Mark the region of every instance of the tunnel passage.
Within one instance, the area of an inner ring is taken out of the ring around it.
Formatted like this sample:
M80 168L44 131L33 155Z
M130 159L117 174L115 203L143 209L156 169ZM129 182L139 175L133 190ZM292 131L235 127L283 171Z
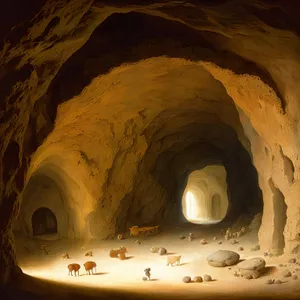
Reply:
M226 175L226 171L224 166L216 165L211 165L199 170L194 171L189 175L188 180L182 199L182 211L186 219L190 222L196 224L208 224L221 222L227 214L228 205Z
M57 220L54 213L49 209L44 207L38 209L33 213L32 218L32 228L33 236L44 235L53 234L57 233Z

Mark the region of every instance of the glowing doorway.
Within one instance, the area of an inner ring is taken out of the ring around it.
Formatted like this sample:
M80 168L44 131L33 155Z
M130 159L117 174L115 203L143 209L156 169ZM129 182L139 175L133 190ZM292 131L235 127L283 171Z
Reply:
M194 194L192 192L188 191L186 194L186 214L187 218L191 219L195 219L197 217L196 214L196 207L197 209L196 200Z

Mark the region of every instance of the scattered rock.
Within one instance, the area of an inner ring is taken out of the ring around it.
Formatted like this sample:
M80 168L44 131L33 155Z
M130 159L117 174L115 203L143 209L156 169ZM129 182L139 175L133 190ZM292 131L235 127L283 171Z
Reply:
M299 272L300 270L300 268L296 268L295 271Z
M214 267L223 267L230 266L235 264L239 261L240 257L241 256L237 253L233 251L227 250L219 250L215 252L207 257L206 259L208 262L208 264Z
M283 277L291 277L292 276L291 272L287 269L283 271L282 274Z
M204 281L209 282L207 281L212 281L212 277L209 275L205 274L203 278Z
M181 239L185 239L185 236L181 235L180 238Z
M253 277L251 274L247 274L242 277L249 280L254 278Z
M138 239L137 241L136 239L135 244L141 244L141 243Z
M250 249L252 250L250 251L256 251L260 250L260 245L258 244L256 245Z
M297 280L298 278L298 276L297 275L293 275L292 278L293 280Z
M296 259L294 258L290 258L292 259L289 259L288 263L296 263Z
M283 267L284 265L283 264L279 264L279 267Z
M236 272L238 271L234 271L233 275L236 277L237 277L241 276Z
M87 251L89 252L85 253L85 256L93 256L93 252L91 251Z
M254 279L258 278L261 274L261 272L265 267L266 263L264 259L262 258L257 257L249 259L248 259L239 263L237 266L238 267L242 277L247 278L250 276Z
M155 253L157 253L160 248L156 247L151 247L150 250L150 252Z
M239 247L238 250L239 251L243 251L245 249L243 247Z
M273 253L269 253L268 255L269 257L273 257L274 256Z
M191 282L191 277L187 276L186 275L183 279L184 284L185 283L187 283Z
M229 267L228 270L231 270L233 268Z
M276 284L281 284L283 282L279 279L278 279L273 282Z
M143 281L147 281L149 279L146 277L142 277L142 279Z
M163 255L167 253L167 250L164 248L159 248L158 253L159 255Z
M207 242L205 239L201 239L200 242L203 246L204 245L208 243Z
M218 243L219 245L222 244L222 241L219 241Z
M239 242L235 239L233 240L232 241L231 239L230 244L237 244Z
M216 240L219 239L215 236L214 238L213 236L213 240Z
M201 276L196 276L195 278L194 276L193 282L200 282L198 283L203 282L203 280Z
M269 279L264 283L267 284L272 284L276 281L273 279Z
M264 255L265 257L269 255L268 252L264 252Z

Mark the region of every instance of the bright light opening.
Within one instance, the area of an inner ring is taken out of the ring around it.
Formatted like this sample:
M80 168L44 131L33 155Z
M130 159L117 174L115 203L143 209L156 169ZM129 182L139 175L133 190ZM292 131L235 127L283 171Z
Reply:
M186 188L183 195L182 204L182 211L185 217L189 222L197 224L205 224L218 223L223 220L227 213L228 206L226 173L225 166L215 165L213 166L208 166L203 169L192 172L189 176Z

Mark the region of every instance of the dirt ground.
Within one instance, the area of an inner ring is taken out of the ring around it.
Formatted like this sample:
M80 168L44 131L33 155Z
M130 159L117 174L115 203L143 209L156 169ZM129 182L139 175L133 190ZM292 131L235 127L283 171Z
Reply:
M300 265L287 263L290 258L285 256L275 257L264 257L265 248L258 251L250 251L250 248L257 244L257 233L253 232L241 237L238 244L232 245L221 236L219 228L212 229L206 226L191 225L163 230L159 235L152 237L129 237L120 241L116 239L110 240L94 240L87 242L63 239L55 241L47 240L25 240L20 237L16 238L18 262L24 273L37 278L46 280L56 284L64 284L70 286L83 287L87 293L89 288L94 289L107 289L122 292L133 292L148 295L174 296L199 297L205 295L228 295L235 296L252 295L252 299L258 296L270 296L295 297L300 295ZM258 279L249 280L232 275L237 267L214 268L208 265L205 257L220 249L232 250L239 253L242 259L254 257L263 257L267 263L266 272ZM109 250L121 246L128 247L127 259L122 261L108 256ZM198 283L182 283L183 276L202 276L209 273L214 281ZM89 260L95 261L97 265L96 274L87 276L82 264ZM71 263L81 263L80 277L68 276L67 266ZM166 266L167 256L173 254L182 256L180 266ZM165 247L168 251L167 255L161 255L149 252L151 247ZM286 278L280 273L287 268L293 275L297 274L299 279ZM151 281L142 280L145 268L151 268ZM196 237L191 243L187 239L179 239L180 235L188 236L189 232L193 232ZM279 279L284 283L270 285L266 284L267 279ZM40 248L40 244L46 244L51 251L46 256ZM61 255L67 251L71 259L62 259ZM93 257L83 256L88 251L93 251ZM199 242L203 237L208 242L205 246ZM136 239L140 240L141 244L135 244ZM245 251L237 251L242 246ZM286 267L280 267L279 264L286 264ZM213 240L213 236L217 236L218 240ZM218 244L222 240L222 244Z

